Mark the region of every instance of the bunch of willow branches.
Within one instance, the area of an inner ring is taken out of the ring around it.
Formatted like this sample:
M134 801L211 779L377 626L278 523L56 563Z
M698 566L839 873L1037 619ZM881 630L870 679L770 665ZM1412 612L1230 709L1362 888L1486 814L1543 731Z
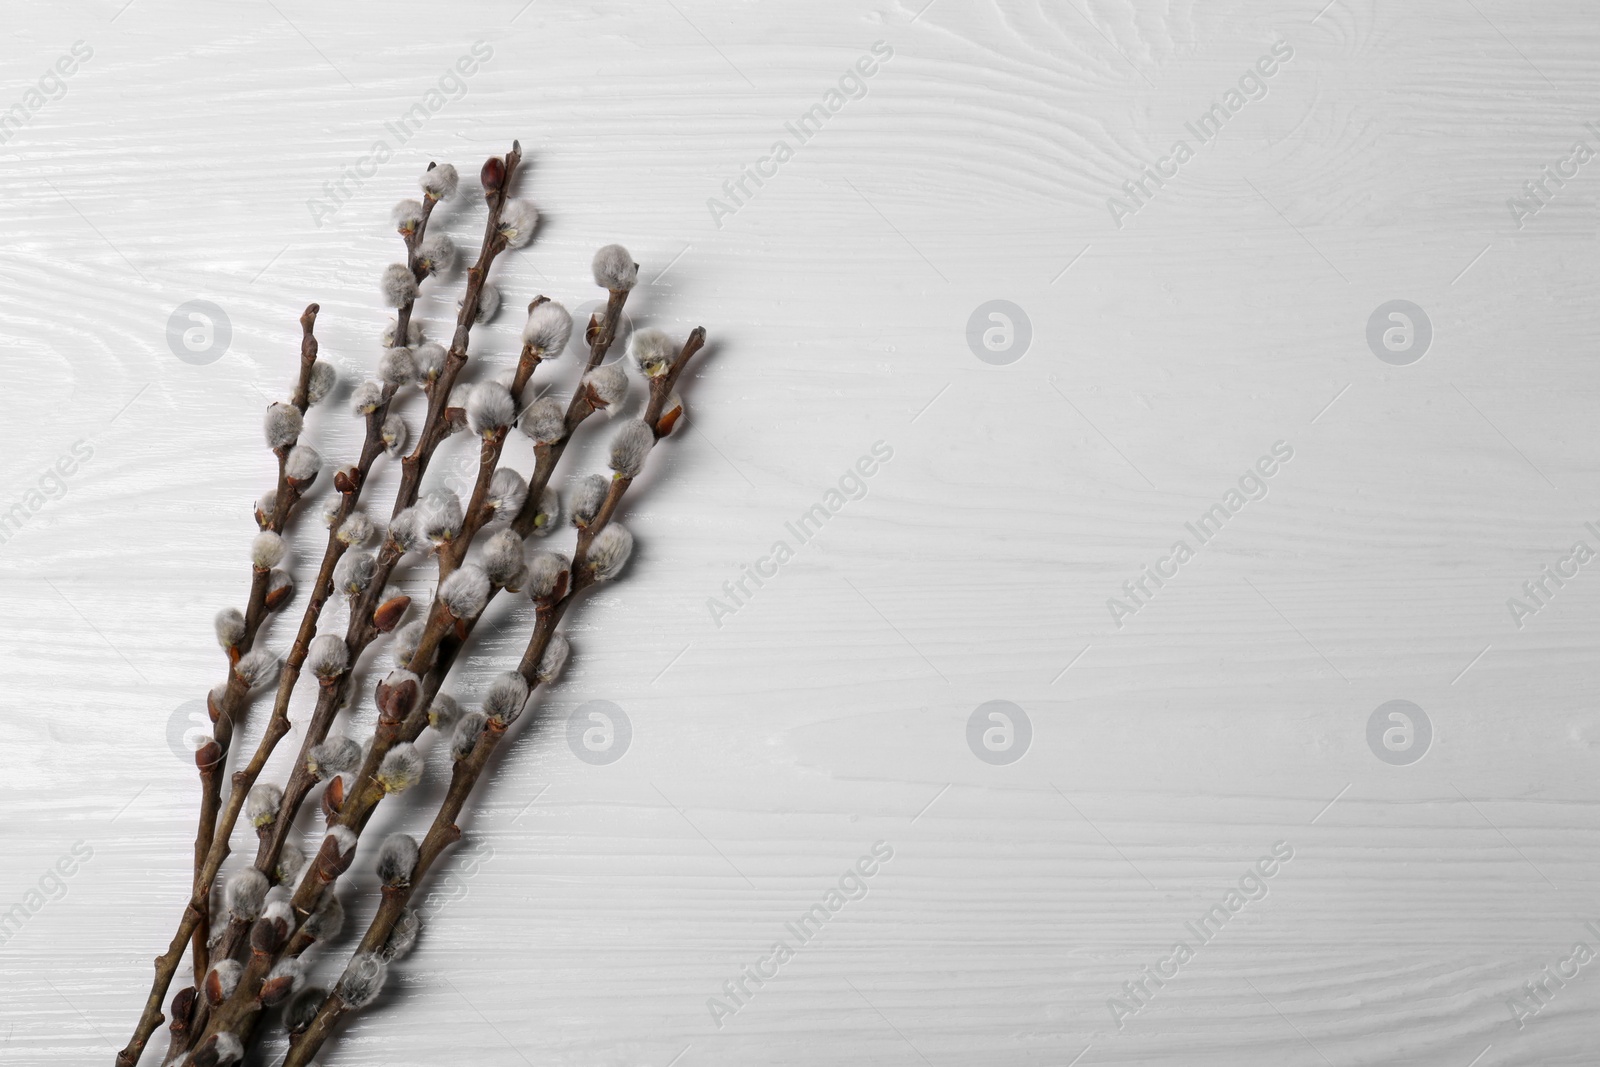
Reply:
M488 215L476 261L469 265L449 346L429 341L412 314L422 283L452 274L458 253L447 237L427 231L436 206L457 197L456 168L431 164L421 178L421 200L401 200L393 215L407 258L386 268L379 288L397 315L385 331L376 377L354 387L351 403L366 432L356 461L333 470L327 542L290 649L282 658L256 646L265 620L295 599L282 534L322 472L322 456L300 441L307 409L330 396L337 376L317 355L315 303L305 310L299 370L287 401L269 406L263 427L278 466L277 483L257 503L247 608L220 611L215 624L229 674L207 697L214 735L195 753L202 787L190 895L169 948L155 960L155 978L133 1036L117 1058L118 1067L135 1067L163 1017L162 1006L187 951L194 979L171 996L168 1064L206 1067L240 1061L272 1017L291 1035L285 1067L307 1065L343 1019L377 999L391 964L412 948L420 926L411 895L461 833L455 822L508 730L537 701L537 688L559 676L571 649L559 623L585 589L619 576L634 540L614 516L657 441L669 434L685 410L675 384L704 341L703 328L679 342L652 328L634 333L628 355L647 392L641 411L614 429L608 473L585 476L563 506L550 481L574 433L595 412L618 413L627 402L630 376L624 362L605 363L639 270L626 249L610 244L594 255L593 276L609 298L585 326L588 359L565 404L546 394L526 404L535 371L567 347L574 323L565 308L541 295L530 302L520 355L511 373L459 385L472 328L494 316L501 299L490 273L500 254L529 244L539 217L532 204L509 195L522 155L516 144L506 156L489 158L479 174ZM451 781L421 840L396 832L375 845L381 892L372 919L337 981L326 989L308 981L307 954L328 949L345 921L339 889L377 806L419 782L428 744L449 746ZM490 680L479 708L465 708L441 689L490 601L503 593L530 597L536 619L519 664ZM398 666L373 687L377 721L370 738L333 730L352 701L360 657L387 634ZM438 445L463 430L478 441L477 473L469 498L423 484ZM281 785L261 780L266 763L290 729L289 702L303 671L315 677L316 697L292 771ZM410 603L389 581L406 555L434 561L438 577L430 603L407 623ZM400 485L385 525L367 516L361 499L376 462L385 455L400 461ZM255 693L275 681L271 710L253 755L227 776L230 743L251 712ZM216 889L241 813L257 837L255 859ZM514 425L533 440L535 463L527 476L499 462ZM324 833L303 849L296 816L319 786ZM560 527L563 510L577 533L570 555L525 544ZM410 387L426 396L426 413L415 435L392 405ZM324 608L335 595L349 602L345 631L317 633Z

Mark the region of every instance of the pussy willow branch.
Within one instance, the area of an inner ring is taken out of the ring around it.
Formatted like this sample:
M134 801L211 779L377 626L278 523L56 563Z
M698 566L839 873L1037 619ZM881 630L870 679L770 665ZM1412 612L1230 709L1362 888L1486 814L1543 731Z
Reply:
M195 753L203 791L195 841L194 868L197 881L211 845L220 801L221 778L236 723L241 720L248 707L249 685L235 669L239 658L250 651L260 627L267 614L271 567L253 567L251 588L245 611L245 633L240 643L227 650L230 667L228 680L219 706L209 708L213 722L213 740ZM290 402L303 417L309 405L309 384L318 348L313 331L319 305L309 305L300 319L303 330L300 372L293 388ZM288 479L287 460L294 443L277 448L278 472L273 511L261 528L281 534L302 490ZM204 972L207 964L208 919L202 914L194 935L193 954L196 974Z
M489 721L468 757L455 763L449 789L420 846L418 860L406 884L384 886L381 905L354 953L375 953L383 950L414 892L443 851L460 838L462 832L456 822L474 786L485 771L492 754L505 735L508 724ZM534 631L517 670L533 694L539 684L537 670L555 630L576 596L595 581L592 569L587 566L587 552L595 537L609 523L633 478L619 476L613 479L601 511L581 530L569 573L568 591L550 604L539 603ZM335 986L307 1028L293 1038L282 1067L306 1067L350 1008ZM658 441L665 433L657 428L664 406L680 374L704 342L704 329L695 329L668 373L651 381L651 395L643 417Z
M149 999L132 1040L118 1056L118 1067L134 1067L153 1030L163 1022L159 1007L180 961L182 944L192 933L197 942L208 936L210 895L218 872L230 852L231 835L248 794L276 746L289 729L288 706L332 585L333 572L348 546L337 537L341 524L354 513L374 462L383 451L382 430L396 389L386 385L377 408L366 415L366 433L354 475L335 478L342 499L329 524L328 543L296 636L281 673L271 718L248 766L234 773L229 803L212 836L172 947L156 960L156 976ZM419 263L418 249L437 200L425 195L420 220L411 233L403 233L410 267L420 283L426 273ZM317 347L309 329L318 307L314 304L307 309L306 338L302 347L303 369L291 402L303 406L307 399L310 362L314 362ZM396 339L406 338L414 300L398 309ZM275 512L280 529L285 510L287 480L281 473ZM189 1021L175 1016L173 1047L183 1046ZM205 966L196 966L194 983L197 988L205 973Z
M412 715L402 721L389 744L415 740L427 726L426 711L483 612L459 628L448 631L433 669L424 675L422 692ZM240 990L253 981L258 990L262 978L279 957L301 953L311 941L303 935L303 920L308 912L332 890L338 874L324 879L310 864L292 902L299 931L294 932L280 956L248 969L241 979ZM531 491L542 496L551 470L579 424L595 410L579 380L565 420L563 435L554 447L553 456L541 464ZM588 333L592 349L584 373L599 365L609 350L627 293L621 290L612 294L605 318L592 321ZM216 1026L246 1039L259 1019L259 1005L252 998L258 994L237 992L223 1009L230 1011L230 1022L219 1020ZM513 396L521 394L539 361L525 344L513 383ZM344 823L357 798L351 795L337 813L330 813L330 825L337 819L359 835L377 800L373 801L360 819ZM494 438L486 441L480 456L480 482L491 476L500 452ZM521 514L512 526L525 539L532 529L537 506L536 502L525 506L527 521L519 526ZM465 543L451 542L444 549L455 553L457 562L465 555ZM670 384L655 402L658 407L670 393ZM420 647L410 661L416 664L421 654ZM380 720L377 735L384 735L385 726ZM526 669L533 671L537 664L537 656ZM540 298L530 304L530 311L544 300ZM356 781L367 780L365 771Z
M522 152L516 142L503 160L493 159L483 168L486 180L493 170L495 182L485 181L489 210L478 261L468 272L468 281L451 346L439 377L428 387L428 413L415 450L402 461L402 477L392 516L415 504L423 475L438 444L448 435L447 401L455 380L466 363L470 330L476 321L483 288L495 259L508 245L500 230L501 214L509 197L510 185ZM375 575L366 590L353 600L346 638L350 667L320 694L313 726L321 725L324 736L348 689L355 662L380 631L373 618L376 602L403 551L391 536L378 552ZM273 827L270 844L265 837L255 866L270 877L295 816L313 784L304 760L314 742L311 727ZM259 1005L252 1006L266 971L255 966L255 953L237 989L201 1030L199 1018L194 1029L197 1044L214 1032L239 1032L251 1026ZM309 886L315 875L310 866L293 899L298 927L316 904ZM223 958L231 958L239 949L244 932L231 930L223 945ZM327 725L317 723L326 705Z

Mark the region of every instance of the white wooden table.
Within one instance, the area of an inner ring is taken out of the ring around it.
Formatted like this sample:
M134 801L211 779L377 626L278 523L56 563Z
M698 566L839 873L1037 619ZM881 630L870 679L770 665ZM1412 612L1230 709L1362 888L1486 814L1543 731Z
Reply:
M197 790L184 736L221 667L210 616L244 600L251 504L273 476L259 413L288 388L303 305L320 301L322 350L352 381L371 371L384 314L374 282L398 249L387 215L430 158L475 170L520 137L529 161L519 188L546 212L535 246L504 261L507 310L475 342L472 374L510 366L524 303L538 293L583 306L593 248L621 240L643 266L634 319L714 341L685 390L692 415L625 509L641 546L625 577L572 616L573 664L477 798L464 842L432 885L420 946L323 1058L326 1064L1428 1064L1592 1064L1600 1031L1596 881L1597 571L1570 550L1600 548L1594 353L1596 213L1600 142L1600 22L1579 2L1024 3L746 3L239 4L21 0L8 12L0 106L0 332L6 473L0 484L0 849L0 1063L107 1064L128 1035L186 889ZM596 699L622 708L632 731L622 759L588 764L568 744L569 717ZM467 699L515 659L530 620L521 606L474 646L451 688ZM807 941L789 929L880 841L872 874ZM336 404L310 416L308 437L332 459L352 453L358 424ZM191 300L214 304L228 339L169 344L169 322ZM308 520L289 538L296 572L308 576L324 533ZM336 976L369 904L315 970ZM459 483L470 442L443 449L438 477ZM604 434L587 434L572 472L602 466ZM465 200L443 222L464 241L481 223ZM758 563L771 576L733 600L723 589ZM803 543L789 525L820 503L829 516ZM383 650L364 665L363 693L391 662ZM431 324L451 314L453 295L424 302Z

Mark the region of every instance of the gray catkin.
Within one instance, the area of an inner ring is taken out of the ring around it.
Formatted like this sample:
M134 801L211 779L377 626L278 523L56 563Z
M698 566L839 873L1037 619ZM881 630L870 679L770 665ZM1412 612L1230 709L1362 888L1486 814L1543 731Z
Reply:
M285 461L285 473L288 478L300 482L307 482L315 479L321 468L322 459L317 450L308 445L297 444L291 450Z
M490 719L503 724L511 724L520 714L529 694L528 684L517 672L508 671L497 675L491 683L484 697L482 710Z
M238 609L230 607L219 610L214 619L214 627L219 645L225 649L236 646L243 640L246 630L246 623L243 615Z
M559 524L561 516L561 506L559 494L554 488L547 485L541 494L539 504L535 514L532 532L535 536L546 536Z
M416 347L413 353L419 379L426 383L431 383L439 377L446 361L447 351L443 346L435 342L426 342Z
M314 362L307 386L307 401L309 405L316 405L329 396L337 384L338 378L336 369L326 361L318 360Z
M628 378L622 364L619 362L600 366L586 373L582 381L587 388L597 407L608 410L619 404L626 396L628 388Z
M409 322L406 337L403 343L406 347L414 347L423 342L425 338L423 328L420 322L414 319ZM382 347L393 347L396 343L396 334L398 326L398 316L388 322L381 336Z
M455 246L446 235L439 233L429 233L418 247L417 254L419 262L431 275L441 275L450 272L456 263L457 251Z
M347 546L361 548L371 541L376 531L374 523L362 512L353 512L342 522L337 532L337 539Z
M252 866L236 872L227 882L224 895L226 908L231 919L252 922L260 916L269 887L269 882L265 875Z
M525 581L530 597L536 600L548 597L553 591L560 577L568 571L571 562L564 556L553 551L541 550L532 554L528 560L528 575Z
M307 986L298 991L290 1001L285 1010L284 1019L285 1026L289 1033L297 1034L307 1029L315 1018L327 996L327 991L319 987Z
M635 364L646 377L660 377L669 371L678 353L677 346L664 331L652 327L636 331L630 339L629 354Z
M235 673L245 682L247 687L252 689L276 677L279 664L278 656L264 649L257 649L240 658L234 666Z
M462 504L455 492L447 489L438 489L428 494L417 507L423 535L430 541L437 544L452 540L460 535L464 521Z
M397 231L404 233L412 232L421 221L423 211L422 204L417 199L403 199L394 206L391 212L391 218Z
M492 476L486 499L495 511L490 522L509 522L523 508L528 492L528 484L517 471L509 467L499 467Z
M336 634L329 633L317 636L310 642L304 663L304 667L320 679L328 680L342 675L349 665L349 653L348 646L344 638Z
M285 840L281 850L276 870L277 880L280 885L293 885L298 883L299 876L308 861L302 849L295 842Z
M636 477L643 467L644 462L655 441L653 430L642 421L634 420L623 424L611 442L609 466L620 476L628 478Z
M482 435L488 435L509 425L515 414L515 403L506 387L497 381L485 381L475 385L468 397L466 408L468 423L473 432Z
M580 527L585 526L594 519L603 504L609 490L610 480L603 475L593 474L579 479L570 494L568 508L573 524Z
M499 232L505 239L508 248L521 248L531 240L540 214L531 202L521 199L513 199L506 202L503 206L498 228Z
M373 1002L382 990L387 974L387 966L383 959L375 953L360 953L353 957L338 983L337 989L341 997L352 1010L360 1010Z
M438 598L457 619L474 618L484 609L490 592L490 580L481 567L473 564L466 564L450 574L440 585Z
M594 539L590 547L588 562L596 578L602 581L611 580L619 574L631 554L633 543L632 535L623 527L614 523L605 527Z
M637 281L637 267L627 249L619 244L609 244L596 251L592 264L593 277L598 286L613 291L627 291L632 289Z
M560 675L568 660L571 648L569 640L564 634L558 632L552 634L536 668L536 679L542 683L553 682Z
M530 312L522 334L523 341L546 361L559 357L569 342L573 324L571 316L565 307L555 301L548 301L537 306Z
M429 725L434 728L443 731L451 729L462 713L459 703L452 697L446 694L436 694L428 712Z
M498 531L487 540L480 558L480 562L492 585L501 588L515 589L526 574L526 566L522 538L512 529L503 529Z
M459 761L466 759L471 753L488 720L486 715L479 711L464 712L452 732L451 743L451 755L454 760Z
M382 405L384 388L381 382L369 379L359 384L353 391L350 402L352 413L359 417L365 417Z
M391 519L388 529L388 536L404 551L418 551L430 546L422 528L421 514L418 508L414 506L405 509Z
M378 783L389 793L400 793L419 783L424 765L422 757L415 745L409 742L402 742L395 745L384 755L376 776Z
M424 619L417 619L401 627L395 632L393 649L396 662L402 666L406 666L419 647L426 622Z
M253 539L250 551L250 558L253 566L258 569L266 570L276 566L283 560L286 551L284 543L280 535L272 530L262 530Z
M319 779L330 778L337 774L354 771L360 764L363 757L361 744L343 734L330 734L325 740L315 746L307 753L306 768Z
M308 936L316 940L325 941L337 937L342 929L345 919L345 912L340 897L329 891L326 896L305 922L302 927Z
M459 178L457 170L452 164L440 164L425 171L419 178L419 185L424 194L434 200L447 199L454 195L458 185Z
M386 837L379 851L376 871L381 881L388 886L408 886L419 857L419 845L415 838L406 833L392 833Z
M276 822L283 797L282 788L272 783L260 783L252 787L247 796L246 805L246 816L252 826L258 829Z
M376 574L376 558L372 553L365 551L347 551L336 564L333 579L336 588L350 597L357 596L369 587Z
M409 266L402 263L388 265L380 279L380 291L387 306L399 308L413 302L418 294L417 282Z
M541 397L528 407L520 421L521 430L538 444L552 444L560 440L565 434L566 408L552 397Z
M386 416L380 430L380 438L385 448L386 453L392 457L399 455L405 448L409 435L408 427L400 413L391 411Z
M378 360L378 377L386 384L397 387L407 385L416 377L417 371L416 363L412 350L406 347L390 347L385 350Z
M265 437L270 448L276 450L292 446L300 435L303 424L301 412L291 404L280 402L273 402L266 410L263 426Z

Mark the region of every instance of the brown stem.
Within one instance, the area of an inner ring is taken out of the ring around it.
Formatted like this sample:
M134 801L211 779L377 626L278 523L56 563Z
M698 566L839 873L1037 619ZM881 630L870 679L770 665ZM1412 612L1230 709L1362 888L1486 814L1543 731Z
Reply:
M449 789L419 849L419 859L406 886L385 886L382 902L355 953L382 951L416 888L443 851L462 836L456 821L507 727L490 720L469 756L455 764ZM539 685L537 670L556 628L577 595L594 581L592 570L586 566L587 549L592 540L610 521L633 478L615 478L599 513L581 532L569 576L569 590L552 605L540 605L534 631L517 670L532 691ZM308 1028L293 1038L282 1067L306 1067L350 1009L336 988L326 999ZM704 343L704 329L693 330L676 361L666 374L651 381L651 395L644 418L654 428L680 374Z

